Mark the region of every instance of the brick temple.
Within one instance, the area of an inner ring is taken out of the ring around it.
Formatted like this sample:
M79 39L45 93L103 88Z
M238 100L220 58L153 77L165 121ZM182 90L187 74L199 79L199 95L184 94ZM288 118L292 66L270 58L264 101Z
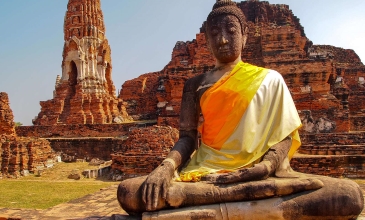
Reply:
M100 5L100 0L69 0L64 21L64 44L62 66L62 76L57 76L54 90L53 99L40 102L41 107L41 111L33 122L34 125L82 124L104 124L117 123L128 121L129 118L121 105L118 109L118 99L115 94L115 87L112 81L112 69L111 50L105 35L105 28L103 15Z

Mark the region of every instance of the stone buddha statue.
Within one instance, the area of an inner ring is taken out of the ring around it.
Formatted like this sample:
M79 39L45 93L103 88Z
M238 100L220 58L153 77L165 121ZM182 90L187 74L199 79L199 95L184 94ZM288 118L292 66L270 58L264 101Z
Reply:
M206 29L206 37L209 48L217 61L213 70L189 79L185 84L183 92L180 119L180 137L165 160L148 176L125 180L118 187L118 201L124 210L133 215L143 215L144 219L292 219L354 219L363 209L363 196L357 184L351 181L294 172L290 166L289 161L300 145L298 130L301 126L301 122L289 91L282 77L278 72L246 63L241 60L241 54L247 39L247 29L245 16L235 3L229 0L218 0L207 18ZM200 132L202 141L197 141ZM203 120L198 120L202 114Z

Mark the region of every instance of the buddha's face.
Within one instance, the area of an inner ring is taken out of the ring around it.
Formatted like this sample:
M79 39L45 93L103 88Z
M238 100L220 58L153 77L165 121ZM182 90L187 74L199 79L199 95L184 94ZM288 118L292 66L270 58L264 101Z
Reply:
M214 55L217 60L222 63L226 63L235 61L241 55L242 49L245 43L246 39L241 28L241 25L237 17L230 15L222 15L212 19L212 21L208 27L207 32L207 38L209 46L211 51Z

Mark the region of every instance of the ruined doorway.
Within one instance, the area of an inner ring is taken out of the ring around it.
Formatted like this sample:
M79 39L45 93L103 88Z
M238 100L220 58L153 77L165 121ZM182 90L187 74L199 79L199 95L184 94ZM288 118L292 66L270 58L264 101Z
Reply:
M70 88L70 94L69 94L71 97L75 95L76 91L77 80L78 70L77 72L77 67L74 61L71 61L70 66L69 78L68 80Z

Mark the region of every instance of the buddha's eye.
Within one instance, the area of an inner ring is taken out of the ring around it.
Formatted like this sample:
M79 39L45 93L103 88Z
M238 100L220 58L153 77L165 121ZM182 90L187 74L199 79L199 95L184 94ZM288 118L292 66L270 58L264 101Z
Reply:
M233 24L228 24L228 28L227 28L229 32L233 34L234 33L238 30L237 29L235 25Z
M211 34L214 36L216 36L219 32L217 28L212 28L211 30Z
M232 33L236 32L236 28L235 27L231 27L227 30L231 33Z

